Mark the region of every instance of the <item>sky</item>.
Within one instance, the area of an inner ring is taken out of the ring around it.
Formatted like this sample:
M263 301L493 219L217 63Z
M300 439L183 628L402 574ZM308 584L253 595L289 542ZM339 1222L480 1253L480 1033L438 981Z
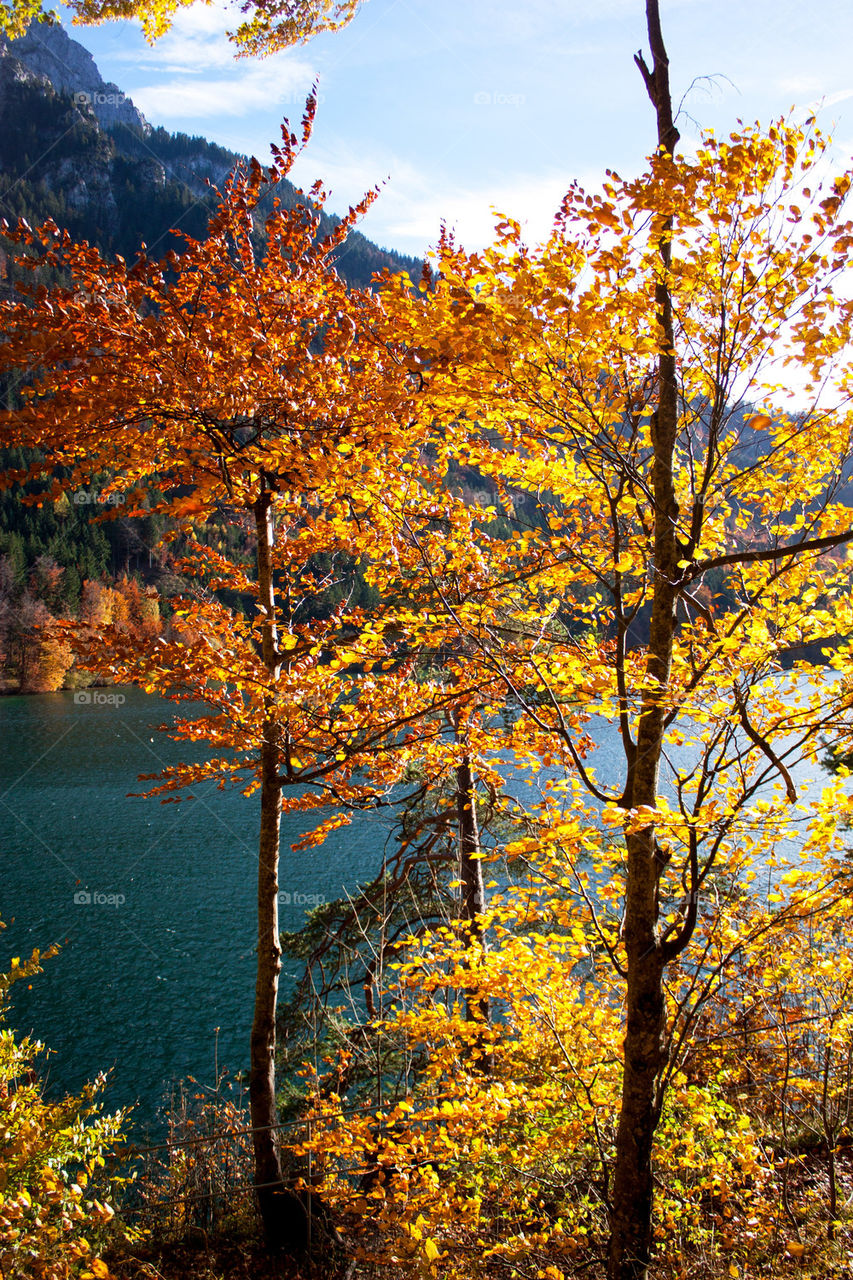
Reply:
M383 246L420 256L436 241L444 221L470 250L488 243L495 220L493 208L522 222L531 243L546 235L563 193L574 178L595 186L609 167L626 177L638 171L655 141L655 119L632 54L647 45L642 0L367 0L350 26L269 58L235 60L225 34L239 16L216 3L183 11L166 37L149 47L134 23L72 28L70 33L92 52L105 80L117 83L155 125L202 136L264 160L286 114L298 122L306 93L315 78L319 83L319 106L314 136L294 175L304 186L321 177L332 193L328 207L340 212L377 183L383 190L361 229ZM819 123L834 135L841 164L853 153L853 4L848 0L825 0L817 7L790 0L663 0L661 10L675 104L681 103L682 148L690 149L703 127L727 134L739 120L765 123L794 109L802 116L819 109Z

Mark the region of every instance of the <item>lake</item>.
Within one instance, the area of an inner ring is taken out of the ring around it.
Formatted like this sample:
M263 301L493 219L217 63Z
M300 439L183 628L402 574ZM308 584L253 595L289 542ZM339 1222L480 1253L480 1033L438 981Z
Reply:
M62 950L30 984L13 987L12 1025L21 1033L31 1032L54 1051L46 1066L51 1091L76 1090L100 1071L114 1068L107 1099L114 1106L138 1102L137 1120L151 1125L171 1083L188 1076L213 1084L215 1056L233 1074L247 1067L255 968L256 861L258 796L247 800L237 791L219 791L213 782L196 789L197 799L176 804L128 796L140 775L187 758L187 744L175 744L155 727L172 716L173 705L131 688L0 698L3 751L0 766L2 864L0 965L58 940ZM334 899L379 872L390 830L385 810L361 812L350 827L332 833L323 846L294 854L288 845L310 825L310 815L285 815L280 876L282 929L297 929L313 903ZM612 728L599 723L593 761L599 778L619 776L619 746Z
M31 1032L54 1051L46 1066L52 1091L78 1088L102 1070L114 1068L108 1099L113 1107L139 1100L138 1119L151 1122L168 1083L190 1075L212 1084L218 1030L218 1061L232 1072L246 1068L255 973L257 801L209 784L196 789L197 799L175 804L128 796L138 777L187 757L186 745L174 743L155 728L173 713L173 705L129 688L120 690L91 690L89 702L76 701L73 692L0 699L3 750L0 765L0 826L2 849L0 963L59 941L63 949L30 984L13 987L12 1025L21 1033ZM380 813L359 815L358 824L334 833L321 848L293 854L287 845L310 825L310 815L286 815L283 833L281 928L298 929L311 902L330 900L380 870L389 830Z

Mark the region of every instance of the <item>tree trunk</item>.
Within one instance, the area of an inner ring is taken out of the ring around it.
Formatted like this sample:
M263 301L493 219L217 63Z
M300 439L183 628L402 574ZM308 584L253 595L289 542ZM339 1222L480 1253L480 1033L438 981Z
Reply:
M653 835L647 830L628 838L627 881L624 926L627 967L626 998L626 1031L624 1049L622 1099L617 1134L611 1198L609 1265L609 1280L646 1280L651 1254L653 1206L652 1149L658 1119L657 1082L664 1059L665 1005L662 958L656 936L655 890L658 872L655 860Z
M468 947L476 946L483 952L486 948L482 919L485 908L485 894L473 773L470 756L465 754L456 769L456 802L458 825L458 841L462 890L461 915L461 931ZM467 1020L487 1024L490 1019L489 999L485 995L472 998L470 993L466 1005ZM485 1070L491 1065L490 1054L481 1047L477 1060Z
M665 958L658 934L658 884L662 868L653 826L626 836L627 868L623 930L627 969L623 1084L612 1188L608 1280L646 1280L652 1248L653 1197L652 1149L660 1111L658 1083L665 1060L666 1012L664 982ZM663 742L664 700L670 676L674 635L678 552L677 524L678 512L673 481L673 463L678 424L677 375L669 278L671 251L667 226L659 247L660 271L655 293L662 348L658 360L658 406L653 420L654 558L653 599L647 658L647 677L636 741L623 802L627 809L656 805ZM636 59L657 114L658 146L672 156L678 137L672 118L667 57L661 34L657 0L647 0L646 9L653 68L650 72L640 53Z
M279 1153L275 1081L276 1011L281 955L278 927L278 869L280 840L281 786L279 774L281 729L272 691L267 696L261 753L261 814L258 871L257 917L258 928L256 992L251 1039L250 1076L250 1111L253 1136L255 1183L265 1237L269 1248L300 1252L307 1246L309 1234L308 1215L300 1197L284 1185ZM265 489L255 503L259 605L265 616L263 631L263 658L274 683L279 671L272 564L273 530L271 492Z

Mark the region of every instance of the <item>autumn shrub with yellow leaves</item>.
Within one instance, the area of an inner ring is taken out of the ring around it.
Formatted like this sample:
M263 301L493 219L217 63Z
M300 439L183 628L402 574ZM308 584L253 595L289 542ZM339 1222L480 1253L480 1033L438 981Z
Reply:
M495 898L488 919L491 949L467 948L452 925L413 940L386 995L394 1010L377 1031L404 1040L423 1056L424 1068L408 1092L395 1094L390 1080L388 1105L354 1110L315 1076L316 1099L296 1154L304 1160L310 1152L316 1191L341 1215L363 1258L411 1276L468 1277L495 1274L559 1277L596 1263L606 1246L608 1186L620 1100L623 1011L617 987L595 958L592 937L562 909L560 921L526 883ZM718 1248L721 1231L749 1232L748 1219L758 1220L769 1171L754 1121L728 1096L721 1080L676 1073L665 1098L656 1155L658 1260L664 1274L678 1274L682 1258ZM490 1024L470 1015L488 1002Z
M608 890L619 877L618 845L574 802L559 815L553 795L541 803L539 828L509 843L518 879L495 890L482 926L485 945L467 946L461 922L413 936L388 968L371 1035L406 1046L411 1069L375 1082L374 1106L335 1092L339 1062L306 1076L313 1101L294 1152L362 1260L391 1274L456 1278L492 1275L558 1277L600 1273L608 1239L608 1207L621 1094L625 1007L618 969L622 945ZM853 971L849 877L843 862L821 881L800 851L776 849L770 895L721 876L713 883L719 909L702 913L696 927L702 962L671 967L668 994L672 1068L662 1082L655 1154L655 1275L660 1277L789 1275L804 1259L822 1275L833 1275L843 1252L846 1185L842 1156L853 1100L849 999Z
M123 1114L104 1115L96 1097L105 1080L101 1076L79 1094L53 1102L46 1098L34 1065L43 1046L27 1038L18 1040L10 1029L0 1026L0 1273L9 1280L64 1280L71 1277L108 1279L110 1271L97 1252L116 1211L110 1201L115 1184L106 1174L107 1154L121 1138ZM42 955L36 950L28 960L13 959L9 969L0 976L0 1012L6 1013L6 995L14 982L40 972Z
M721 1242L725 1252L804 1259L826 1275L849 1264L848 1244L851 1165L850 1145L853 1108L853 1042L850 998L853 987L853 908L849 896L840 893L817 912L796 912L760 947L753 948L727 979L700 1019L685 1062L690 1075L714 1072L724 1085L726 1098L737 1107L739 1124L749 1124L760 1139L764 1159L766 1184L755 1213L764 1218L761 1227L739 1238L728 1222L722 1223Z

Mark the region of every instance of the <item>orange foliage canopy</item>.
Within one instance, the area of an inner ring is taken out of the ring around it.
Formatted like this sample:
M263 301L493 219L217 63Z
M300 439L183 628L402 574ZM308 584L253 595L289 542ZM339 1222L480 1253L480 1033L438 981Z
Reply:
M369 194L324 237L319 234L322 187L291 210L279 205L278 185L309 136L315 103L309 98L300 138L286 127L268 170L255 161L227 179L204 241L188 240L160 260L108 261L53 225L9 231L34 279L22 301L4 306L2 362L30 374L22 408L3 416L8 442L42 451L32 471L55 476L47 501L105 471L104 497L121 497L125 517L156 512L170 519L186 547L176 567L195 587L179 601L170 639L160 635L131 590L87 584L84 619L100 628L83 659L117 679L135 680L151 691L206 700L212 716L178 724L177 735L212 743L212 761L168 772L163 785L175 790L209 776L255 785L268 698L287 730L281 781L315 784L315 790L286 802L307 810L329 799L355 804L373 785L355 772L369 767L384 789L403 769L406 725L415 725L440 746L449 708L483 680L460 664L451 682L413 681L414 665L448 645L448 628L422 608L435 593L401 534L451 523L463 543L471 519L462 500L443 493L421 450L422 430L413 413L415 383L408 350L393 338L380 296L366 289L349 292L333 267L347 236L374 196ZM263 492L271 493L276 616L269 618L250 564L220 551L203 530L208 519L244 526L251 543L253 506ZM346 595L327 618L310 618L307 602L367 557L384 602L370 609L352 607ZM263 656L264 629L275 623L277 652L272 671ZM46 264L68 283L48 290L37 281ZM225 590L243 602L236 611L221 601ZM6 484L29 477L21 471L6 475Z
M706 142L694 161L654 156L648 173L628 182L611 175L600 196L571 188L551 239L534 253L506 219L491 250L471 256L444 241L437 284L418 297L404 280L380 295L347 292L330 265L366 201L322 240L315 206L268 211L260 250L256 223L300 144L288 131L268 172L256 163L227 182L208 236L157 262L109 263L52 227L16 233L37 280L25 301L5 309L4 362L34 375L23 410L4 419L14 444L44 449L60 490L107 468L132 511L168 514L188 539L181 570L198 584L179 605L180 629L170 641L107 630L114 675L205 699L211 716L179 722L178 734L212 743L213 759L166 775L169 790L212 776L255 787L269 724L282 727L277 782L308 785L291 807L341 803L339 822L399 776L408 752L438 773L462 748L444 737L450 715L483 768L501 766L489 725L508 691L520 712L508 732L517 760L545 773L535 827L512 847L555 894L538 957L506 939L525 919L526 901L507 905L505 948L490 961L490 998L511 986L542 993L538 1026L517 1010L524 1068L548 1051L580 1071L581 1106L564 1130L580 1131L595 1110L596 1036L575 1024L582 983L551 1000L555 977L590 958L604 970L600 1042L618 1059L626 971L624 850L639 835L651 842L654 869L645 924L667 985L654 1090L663 1101L710 988L753 940L829 901L843 840L836 817L849 806L835 789L806 804L790 776L795 763L816 762L826 737L848 734L853 668L849 651L835 654L836 678L782 669L782 656L853 628L847 543L853 535L842 488L850 463L853 308L833 290L853 251L853 227L842 211L850 177L814 191L821 141L784 126ZM649 669L649 607L660 580L658 246L666 228L673 248L669 278L679 403L666 465L674 495L668 539L675 542L664 678ZM399 1016L428 1046L434 1088L447 1090L471 1026L426 999L435 987L472 982L454 936L415 958L408 975L424 1006ZM205 542L207 518L247 520L266 496L275 536L269 552L278 601L273 611L250 570ZM308 619L303 602L352 561L363 560L383 603ZM661 724L653 772L670 766L670 787L637 801L638 727L652 711ZM621 753L604 778L588 764L592 716L614 724ZM759 868L774 893L759 924L736 910ZM467 504L447 490L451 468L491 485L491 502ZM474 1120L507 1122L500 1080L474 1097ZM785 408L787 370L798 366L809 408ZM451 1241L442 1201L426 1258ZM49 292L36 283L44 260L70 282ZM248 603L236 612L215 594L225 588ZM834 367L838 399L826 404L824 381ZM735 1154L746 1169L753 1153L746 1138ZM434 678L414 678L417 663L438 669ZM782 844L800 826L798 853Z
M245 0L239 7L247 16L230 35L237 56L266 56L320 32L338 29L348 23L360 6L360 0ZM175 14L195 0L71 0L67 6L75 22L93 24L114 20L138 19L146 37L151 43L169 31ZM23 35L31 20L50 21L51 11L45 9L41 0L1 0L0 5L0 31L12 38Z

